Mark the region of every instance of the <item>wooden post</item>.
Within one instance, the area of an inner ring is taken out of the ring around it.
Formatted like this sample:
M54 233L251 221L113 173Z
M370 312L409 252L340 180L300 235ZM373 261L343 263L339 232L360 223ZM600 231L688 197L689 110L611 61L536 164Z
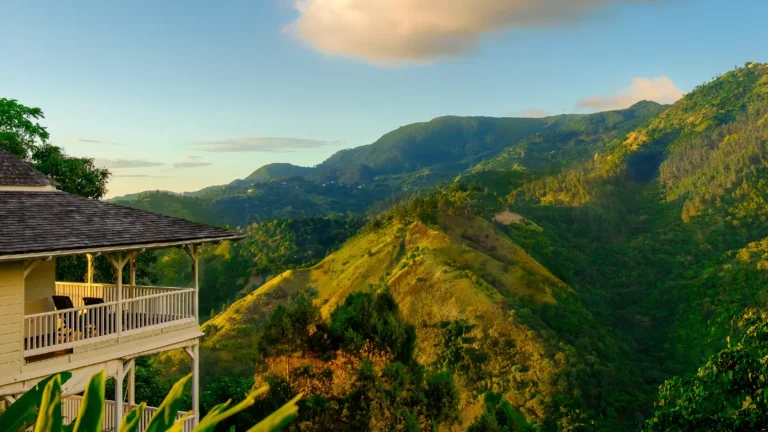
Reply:
M89 295L91 294L90 291L91 286L93 283L93 275L94 263L93 265L94 256L91 254L86 254L88 264L87 273L87 282L89 286Z
M134 252L129 254L129 299L136 299L135 291L136 281L136 259L138 255L138 252ZM135 311L135 303L131 302L130 312L132 315Z
M193 285L194 291L194 312L195 318L199 321L199 271L199 245L186 245L184 249L192 260Z
M193 372L192 392L194 416L193 424L195 428L199 424L200 416L199 402L200 388L200 377L199 368L200 364L199 343L199 338L193 348L194 356L192 368Z
M128 401L129 409L134 409L132 408L136 405L135 400L135 359L131 359L129 364L128 379L127 397Z
M193 270L194 280L194 288L195 292L194 296L194 315L199 324L199 274L199 268L198 245L193 245L192 248Z
M115 384L115 420L114 424L115 426L115 430L119 430L120 425L123 417L123 391L124 369L123 364L121 361L117 368L115 379L116 383Z
M123 269L129 258L124 258L124 253L121 251L113 253L109 258L115 269L116 273L117 304L116 307L116 322L118 338L118 342L122 339L123 317Z
M131 298L135 298L135 293L134 291L136 283L136 261L138 253L134 253L130 256L129 263L129 279Z
M192 387L191 389L192 393L193 417L193 427L197 426L200 420L199 403L200 386L199 373L200 360L199 349L199 337L193 346L184 348L186 353L192 362Z

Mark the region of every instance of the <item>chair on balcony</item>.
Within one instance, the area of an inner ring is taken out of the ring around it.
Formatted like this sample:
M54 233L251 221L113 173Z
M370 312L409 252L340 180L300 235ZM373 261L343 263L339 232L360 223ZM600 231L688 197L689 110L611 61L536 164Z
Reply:
M91 331L99 335L103 335L113 333L116 331L116 313L110 309L104 309L99 311L94 310L90 310L87 312L95 315L90 321L92 325ZM95 297L83 297L82 299L85 306L90 306L104 304L105 302L103 298Z
M64 313L58 314L62 324L59 330L59 335L66 335L71 338L75 332L81 333L86 337L93 337L94 325L88 322L86 315L78 311L74 313ZM76 309L69 296L56 295L52 297L56 310L61 311Z
M61 321L61 326L58 330L59 335L66 335L71 336L74 331L74 324L71 320L71 314L60 314L59 317ZM53 295L52 297L56 310L61 311L75 308L70 296Z
M93 305L102 304L105 302L102 298L94 297L83 297L82 299L85 306L89 306Z

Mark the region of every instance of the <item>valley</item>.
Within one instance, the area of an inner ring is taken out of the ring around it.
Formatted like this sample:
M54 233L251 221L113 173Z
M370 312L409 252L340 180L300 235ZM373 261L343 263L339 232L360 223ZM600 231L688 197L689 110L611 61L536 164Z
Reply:
M698 87L670 106L641 101L624 110L536 118L444 117L398 128L370 145L341 151L315 167L274 164L259 168L246 178L184 194L149 191L114 199L113 203L238 230L245 239L204 246L200 251L202 342L202 412L223 400L240 398L255 386L270 385L270 394L222 425L245 428L302 393L299 415L288 430L594 431L757 430L766 424L766 344L768 283L768 64L748 63ZM172 382L187 373L181 352L170 352L136 362L142 398L157 407ZM162 253L144 252L138 262L138 277L147 284L188 287L193 276L184 251L175 248ZM73 281L82 273L82 262L61 260L56 273ZM96 279L111 277L108 264L98 259ZM61 174L62 187L75 190L82 185ZM55 174L43 161L36 166Z

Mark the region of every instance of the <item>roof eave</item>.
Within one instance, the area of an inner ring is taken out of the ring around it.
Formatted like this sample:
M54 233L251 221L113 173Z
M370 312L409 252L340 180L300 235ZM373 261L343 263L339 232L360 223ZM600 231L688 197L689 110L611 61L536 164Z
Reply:
M132 244L128 244L109 246L72 249L23 253L0 255L0 262L53 257L85 254L90 253L105 253L121 251L130 251L144 249L152 250L157 249L162 249L186 245L210 243L224 241L239 241L245 238L245 235L231 233L231 235L194 239L178 240L163 242Z

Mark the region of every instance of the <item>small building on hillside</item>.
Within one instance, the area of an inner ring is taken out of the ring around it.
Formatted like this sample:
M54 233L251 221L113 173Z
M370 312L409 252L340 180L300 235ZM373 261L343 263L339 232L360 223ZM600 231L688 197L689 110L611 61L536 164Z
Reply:
M124 403L107 402L114 415L105 415L103 428L116 430L124 413L135 405L135 361L137 357L183 348L189 356L193 373L192 385L193 415L184 425L184 431L190 430L199 421L199 344L202 334L198 319L198 249L204 243L240 240L242 236L224 229L76 196L59 190L42 174L4 150L0 150L0 399L9 404L43 378L64 371L71 371L73 375L63 388L65 417L79 409L79 396L91 375L103 369L116 381L115 399ZM141 286L136 284L136 260L140 252L181 247L189 255L194 277L189 288ZM87 256L88 270L81 281L55 281L56 262L64 256ZM110 284L93 283L93 260L101 254L113 265L115 280ZM128 401L121 401L125 384Z

